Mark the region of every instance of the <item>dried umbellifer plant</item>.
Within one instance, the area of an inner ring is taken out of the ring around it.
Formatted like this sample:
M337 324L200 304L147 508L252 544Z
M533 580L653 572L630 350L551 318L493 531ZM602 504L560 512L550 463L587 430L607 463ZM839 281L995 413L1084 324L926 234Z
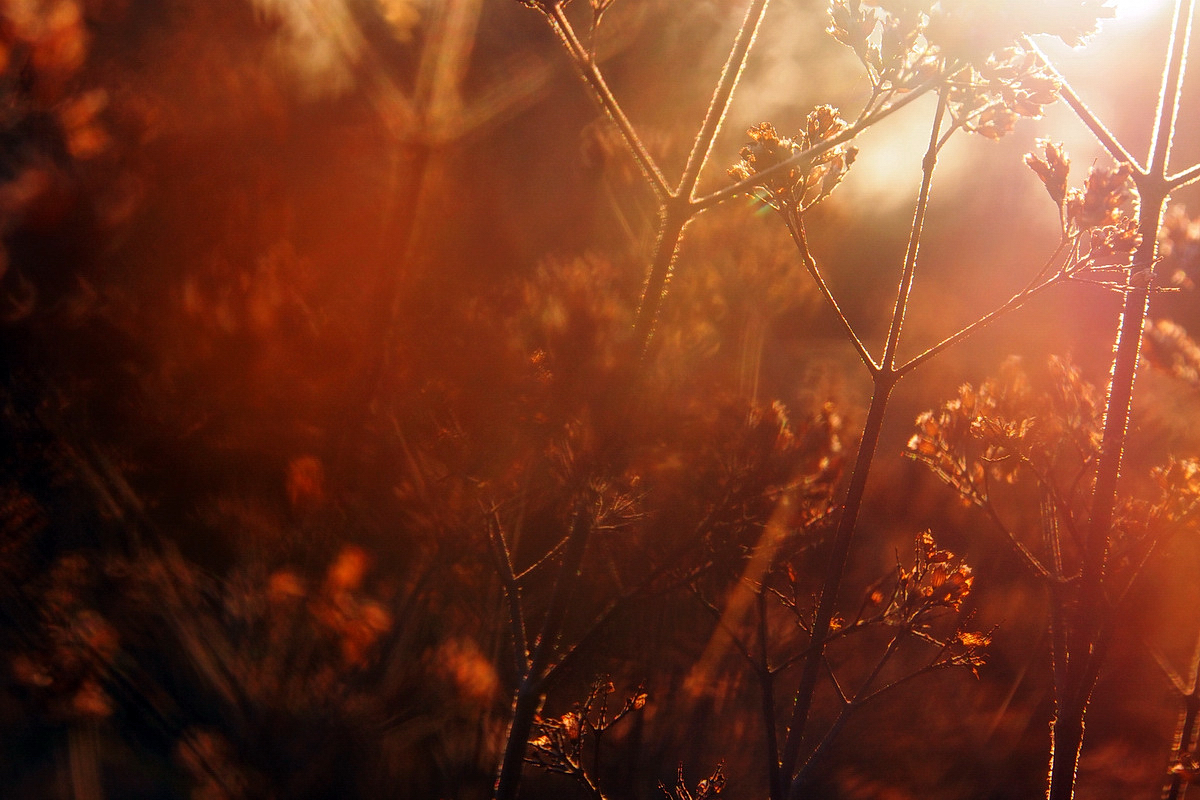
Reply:
M805 776L802 754L813 697L825 671L824 648L836 633L839 596L889 399L898 382L933 357L1056 285L1084 281L1123 294L1125 301L1103 427L1098 440L1089 512L1080 526L1080 588L1055 665L1060 677L1049 794L1059 800L1072 797L1086 707L1102 661L1106 557L1119 516L1115 492L1147 305L1156 288L1156 241L1166 199L1174 190L1200 178L1200 166L1170 173L1167 163L1182 81L1187 27L1195 3L1178 1L1149 160L1144 166L1119 144L1028 36L1052 34L1073 45L1081 43L1112 10L1099 2L1028 3L1017 6L944 2L886 3L834 0L830 12L829 34L854 52L869 79L870 95L857 114L846 116L828 104L815 108L796 135L783 135L767 122L752 127L729 186L701 197L696 190L767 9L766 0L751 1L678 180L669 181L606 82L593 46L610 2L592 2L587 42L577 33L564 0L522 0L546 19L659 202L659 231L637 317L631 362L644 362L649 354L679 245L689 221L702 212L739 195L751 195L778 213L794 242L801 261L869 373L874 390L839 511L815 612L802 622L809 642L799 659L801 673L782 740L769 748L773 800L799 796ZM1018 294L904 362L898 356L939 154L954 134L966 132L994 140L1008 134L1020 118L1034 118L1062 96L1117 162L1116 168L1093 168L1082 190L1067 188L1069 162L1060 145L1044 142L1027 159L1058 207L1062 233L1059 245ZM834 191L856 161L855 137L861 132L931 92L937 96L908 245L899 270L896 296L881 355L877 355L842 311L807 243L805 214ZM507 765L501 772L499 797L516 794ZM518 693L516 708L540 702L540 692ZM764 596L762 575L747 582L747 591ZM636 396L639 370L634 368L629 389ZM966 488L975 475L953 477ZM768 740L781 732L769 721Z

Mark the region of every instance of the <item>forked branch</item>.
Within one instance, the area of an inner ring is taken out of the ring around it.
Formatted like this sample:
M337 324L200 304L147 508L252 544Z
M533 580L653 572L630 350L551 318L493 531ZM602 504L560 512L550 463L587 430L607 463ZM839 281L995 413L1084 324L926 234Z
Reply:
M581 41L574 30L561 4L544 10L551 26L570 55L578 73L590 90L593 97L616 126L626 147L656 194L660 202L672 193L658 165L647 149L612 92L590 51Z
M1024 37L1023 43L1026 48L1038 55L1044 67L1060 85L1059 92L1068 105L1115 161L1129 164L1137 172L1145 174L1145 168L1119 141L1103 122L1086 104L1062 74L1058 72L1049 58L1029 37Z

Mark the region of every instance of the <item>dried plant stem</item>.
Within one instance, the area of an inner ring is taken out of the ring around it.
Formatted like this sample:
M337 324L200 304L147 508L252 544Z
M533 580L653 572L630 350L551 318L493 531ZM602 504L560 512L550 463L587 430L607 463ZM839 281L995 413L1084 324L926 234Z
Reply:
M890 641L868 676L853 697L847 697L839 685L831 667L826 659L821 660L837 690L841 706L837 716L804 762L799 768L795 777L795 785L802 785L813 765L818 763L820 757L832 744L851 717L852 713L865 703L878 695L870 688L897 650L901 638L897 634ZM914 677L926 670L920 670L910 676ZM885 691L888 687L876 691Z
M561 562L541 628L531 652L527 650L526 613L521 601L519 588L520 576L514 573L510 551L495 513L489 512L489 540L509 605L511 633L519 683L515 696L504 756L495 788L494 798L515 797L521 779L527 743L538 711L548 689L558 674L579 657L584 647L626 602L641 595L676 564L682 552L674 553L640 582L611 601L597 614L568 647L560 648L558 640L566 614L574 599L570 590L578 578L592 529L589 512L578 510L566 539L550 552L561 551ZM689 578L682 578L677 586L686 583Z
M785 218L785 224L796 246L807 271L838 321L847 337L854 346L864 364L873 374L879 371L879 367L845 315L828 286L809 248L803 221L796 214Z
M644 359L649 348L683 233L689 221L704 209L693 200L699 179L728 110L739 79L749 57L759 27L767 8L768 0L751 0L717 85L714 90L705 117L695 138L678 186L665 197L660 197L660 228L655 253L648 272L635 324L634 340L640 348L639 356Z
M915 275L916 262L927 210L933 175L940 147L939 135L947 107L946 93L941 93L939 99L929 144L922 162L922 179L897 296L881 363L881 376L885 376L893 381L899 377L895 367L896 355L907 309L907 305Z
M751 0L685 167L678 187L672 190L606 82L597 65L590 46L585 46L576 34L561 2L541 7L591 93L618 130L625 145L658 198L660 210L660 230L635 327L635 340L641 344L641 355L647 350L686 223L702 210L692 200L698 180L726 114L769 0ZM582 512L577 511L541 631L516 690L506 745L493 794L494 800L512 800L517 796L527 744L542 699L554 649L566 611L566 591L581 567L590 527ZM516 587L508 555L502 542L493 537L493 542L501 551L502 574L511 604ZM525 635L518 602L511 605L514 642L522 642Z
M509 609L510 633L512 640L515 674L523 676L529 669L529 659L524 612L519 584L513 569L510 548L506 541L496 513L493 509L488 515L487 523L488 537Z
M1200 719L1200 638L1198 638L1193 654L1190 673L1190 686L1184 685L1182 678L1170 671L1169 676L1184 698L1184 713L1179 725L1173 756L1176 762L1181 768L1185 766L1181 763L1185 755L1194 754L1193 744ZM1165 800L1179 800L1185 795L1188 782L1180 770L1174 770L1169 784L1164 793Z
M1198 720L1200 716L1200 696L1194 687L1192 691L1184 697L1185 711L1179 730L1175 756L1180 759L1184 754L1192 752L1192 743L1194 739ZM1164 795L1165 800L1180 800L1186 792L1187 784L1180 772L1176 771L1172 776L1171 781Z
M659 233L645 282L634 331L638 360L644 363L668 288L674 262L687 224L703 211L752 190L757 182L773 173L812 159L829 150L851 140L865 129L898 111L938 85L936 81L930 81L911 90L895 101L861 118L840 134L797 154L786 162L762 173L702 197L696 197L696 189L750 54L769 0L751 0L714 92L704 119L695 137L678 185L672 189L606 82L588 48L578 36L565 12L563 4L554 4L543 10L594 98L617 128L623 142L659 200Z
M1053 66L1050 60L1040 48L1028 37L1024 37L1023 42L1024 46L1038 55L1046 69L1060 83L1060 96L1083 122L1114 160L1130 164L1135 169L1142 172L1143 168L1138 160L1124 147L1107 127L1091 110L1070 84Z
M755 669L758 678L768 758L768 776L771 800L781 800L786 797L786 788L778 757L779 749L774 684L774 672L771 667L768 653L767 592L766 587L760 587L757 596L759 653Z
M1138 227L1142 240L1134 255L1132 284L1125 296L1117 341L1093 496L1087 523L1078 608L1068 619L1070 630L1066 632L1065 666L1056 664L1056 671L1063 676L1054 714L1048 800L1070 800L1073 796L1088 704L1099 675L1108 625L1105 578L1106 557L1117 499L1117 489L1128 426L1142 335L1154 282L1152 268L1157 254L1157 234L1171 187L1166 177L1171 143L1175 127L1195 0L1177 0L1174 21L1147 166L1134 177L1140 196ZM1093 132L1104 127L1096 123L1087 125ZM1094 118L1077 109L1086 122Z
M1189 168L1173 175L1168 178L1169 187L1173 190L1190 184L1200 179L1200 164L1196 164Z
M845 570L870 468L882 429L885 409L894 383L877 379L861 440L835 534L823 585L812 627L811 640L804 662L781 758L782 772L791 783L789 796L797 797L800 787L794 780L804 733L820 673L826 642L830 632L838 595Z
M657 164L646 148L609 87L588 47L583 44L574 30L561 4L556 4L546 12L549 23L570 55L572 61L593 97L616 127L626 148L661 201L668 197L671 192L666 180Z
M655 252L648 270L634 328L634 341L639 349L638 358L644 360L649 351L662 303L666 296L674 262L676 258L685 228L695 212L686 201L680 202L677 197L673 197L660 208L659 234L656 241Z
M882 430L887 402L900 375L895 368L896 351L902 329L914 275L919 244L924 224L937 157L939 136L946 111L944 94L938 103L928 149L923 161L923 176L883 358L878 368L872 371L874 389L862 436L834 537L822 588L811 630L811 643L805 657L781 760L782 772L791 783L788 796L796 798L801 790L803 774L797 772L800 751L810 710L824 659L825 643L829 635L872 462Z
M583 510L577 510L571 525L559 570L538 637L516 691L504 754L493 793L494 800L512 800L516 797L522 775L526 749L535 718L543 700L545 679L571 598L571 586L575 583L582 564L591 528L589 517Z
M1134 287L1126 293L1117 342L1091 510L1087 522L1078 610L1069 617L1065 665L1060 667L1064 676L1061 691L1057 697L1053 725L1049 799L1070 800L1073 796L1079 754L1083 739L1085 714L1100 670L1100 655L1096 645L1101 633L1107 611L1105 597L1105 563L1116 502L1116 491L1129 420L1135 375L1151 290L1149 279L1145 285ZM1134 264L1152 264L1155 258L1156 236L1164 208L1165 196L1148 197L1143 192L1139 223L1142 242L1135 254Z
M746 64L769 0L751 0L741 26L726 62L702 124L695 138L675 194L692 199L694 190L711 153L713 144L727 113L736 87Z
M683 232L688 222L706 207L694 202L695 190L730 105L740 77L748 60L760 24L770 0L751 0L691 149L677 186L672 189L606 82L593 57L591 48L583 43L576 33L561 3L543 9L551 26L563 44L590 92L616 127L624 144L654 192L659 204L659 234L649 268L635 325L635 340L640 346L638 358L643 358L649 347Z
M1002 316L1024 305L1027 301L1040 294L1047 289L1060 283L1064 276L1059 273L1020 291L996 308L908 360L895 369L901 376L908 373L945 350L964 340Z

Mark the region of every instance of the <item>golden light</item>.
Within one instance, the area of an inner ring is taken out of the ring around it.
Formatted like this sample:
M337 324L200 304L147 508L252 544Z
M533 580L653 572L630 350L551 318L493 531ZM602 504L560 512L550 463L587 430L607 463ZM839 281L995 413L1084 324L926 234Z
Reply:
M1127 20L1151 16L1168 4L1168 0L1114 0L1112 5L1116 12L1116 18L1120 20Z

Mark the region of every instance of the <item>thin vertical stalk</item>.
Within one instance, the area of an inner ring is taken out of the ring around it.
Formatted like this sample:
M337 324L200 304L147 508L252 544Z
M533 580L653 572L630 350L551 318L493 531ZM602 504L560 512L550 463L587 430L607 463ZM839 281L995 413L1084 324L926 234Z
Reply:
M1180 727L1179 738L1175 756L1180 757L1185 753L1191 752L1191 744L1195 734L1198 716L1200 716L1200 696L1196 693L1195 689L1185 697L1185 715ZM1165 796L1165 800L1179 800L1185 794L1187 784L1179 772L1175 772L1172 776L1171 782Z
M551 27L567 50L581 78L590 89L593 97L618 130L627 149L661 201L670 196L670 189L656 162L646 149L639 136L610 89L589 50L579 39L565 12L562 4L557 4L545 12Z
M1109 534L1116 503L1116 493L1128 424L1144 323L1147 315L1152 282L1148 279L1126 292L1121 318L1121 324L1115 349L1114 363L1097 470L1096 483L1086 532L1085 557L1082 573L1083 589L1081 613L1084 621L1094 628L1097 622L1095 615L1102 600L1100 593ZM1165 197L1144 197L1139 220L1139 230L1142 240L1134 254L1135 272L1143 265L1153 264L1156 253L1156 234L1161 222Z
M1143 167L1087 105L1070 84L1054 67L1050 60L1031 38L1027 36L1023 38L1023 45L1031 51L1037 54L1048 73L1058 81L1060 96L1108 152L1113 159L1119 162L1128 163L1136 170L1143 171Z
M1177 760L1182 759L1185 754L1193 753L1193 743L1200 718L1200 639L1198 639L1192 658L1190 673L1191 688L1183 687L1181 679L1173 678L1178 689L1184 694L1185 710L1178 731L1173 756ZM1186 792L1187 782L1179 771L1174 771L1167 789L1164 794L1165 800L1180 800Z
M1148 279L1144 285L1132 288L1126 294L1115 352L1114 363L1091 510L1088 520L1078 608L1071 619L1065 667L1055 667L1066 672L1061 694L1057 697L1052 732L1052 743L1048 800L1069 800L1073 797L1079 758L1084 736L1086 711L1100 671L1099 651L1095 648L1103 622L1101 617L1105 612L1104 576L1109 537L1116 506L1116 493L1131 407L1133 389L1144 324L1147 315L1152 282ZM1135 253L1134 264L1153 264L1156 248L1156 233L1161 222L1165 199L1161 194L1157 198L1143 196L1139 224L1142 241Z
M668 289L672 269L686 225L701 209L693 200L695 189L731 102L742 72L748 60L759 26L766 11L769 0L751 0L717 85L714 90L704 119L696 136L677 189L660 198L660 226L655 253L648 271L635 323L634 340L640 348L639 355L643 360L648 353L664 297Z
M707 161L728 109L738 82L746 64L769 0L751 0L732 48L725 64L702 125L695 139L682 174L677 193L690 200L701 173Z
M684 230L693 213L689 203L675 195L661 206L659 232L656 242L655 252L648 270L641 301L635 321L633 342L639 348L637 356L644 360L648 354L662 304L667 292L674 262L678 252Z
M493 511L486 523L489 541L500 577L504 593L509 607L510 625L510 634L513 640L512 644L515 674L523 675L530 670L530 661L520 589L512 564L511 553L498 519L498 515Z
M579 39L565 12L564 3L556 3L542 9L549 23L570 55L580 75L603 110L617 128L627 148L654 191L659 203L659 233L647 275L634 327L634 340L639 345L638 358L643 360L650 345L684 229L689 221L705 207L692 201L695 189L721 127L748 59L770 0L751 0L712 96L707 111L695 138L677 188L671 189L656 162L646 149L632 124L624 113L597 66L589 48Z
M1175 131L1190 39L1195 0L1177 0L1168 49L1169 54L1159 95L1156 123L1153 132L1147 169L1148 175L1166 178L1171 146Z
M1170 190L1167 170L1185 69L1187 49L1195 0L1177 0L1169 48L1146 171L1135 176L1140 196L1138 228L1142 238L1130 270L1133 286L1126 292L1117 339L1093 497L1087 524L1078 608L1073 617L1065 668L1065 685L1056 700L1048 792L1048 800L1069 800L1073 797L1088 705L1099 676L1101 648L1096 647L1105 624L1104 572L1136 375L1145 321L1154 284L1153 271L1157 249L1157 234Z
M759 660L758 665L760 693L768 761L768 775L770 796L771 800L786 800L786 787L783 781L779 758L778 735L774 691L774 674L771 668L768 653L767 605L766 588L761 586L757 596L758 612L758 628Z
M871 467L882 430L887 403L900 374L895 369L896 353L913 281L919 242L923 229L937 157L939 136L946 109L944 95L939 99L928 148L923 160L923 175L910 236L888 334L885 355L878 370L872 373L874 389L845 499L835 532L827 569L812 627L811 640L804 662L781 760L783 773L791 783L789 797L798 797L802 775L796 772L801 747L841 586Z
M938 154L941 125L947 109L946 92L939 94L939 100L928 146L922 162L923 176L909 239L896 300L881 365L885 372L894 373L896 354L905 317L908 300L912 289L919 246L927 212L933 172L935 168Z
M505 750L493 793L494 800L515 800L522 776L526 748L535 718L543 700L545 683L545 672L550 663L568 609L570 588L577 582L591 528L587 513L577 509L567 541L562 560L537 642L534 646L528 667L521 679L514 698L512 718L508 730Z
M635 341L640 344L643 357L651 339L686 223L701 210L690 200L727 111L769 0L751 0L748 9L697 136L677 190L672 191L608 86L594 59L575 33L561 3L541 8L597 102L616 126L626 146L658 198L660 211L659 234L635 325ZM544 686L554 647L566 612L565 593L581 567L590 527L582 511L577 511L540 635L516 691L506 745L493 794L494 800L514 800L519 787L528 739L544 694Z
M822 663L826 641L830 633L837 600L866 486L871 464L881 434L885 411L893 384L890 378L884 381L881 376L876 378L875 389L864 425L863 433L835 534L823 585L812 627L811 640L805 659L781 758L781 769L785 780L792 781L789 796L796 797L800 788L793 780L799 760L800 750Z

